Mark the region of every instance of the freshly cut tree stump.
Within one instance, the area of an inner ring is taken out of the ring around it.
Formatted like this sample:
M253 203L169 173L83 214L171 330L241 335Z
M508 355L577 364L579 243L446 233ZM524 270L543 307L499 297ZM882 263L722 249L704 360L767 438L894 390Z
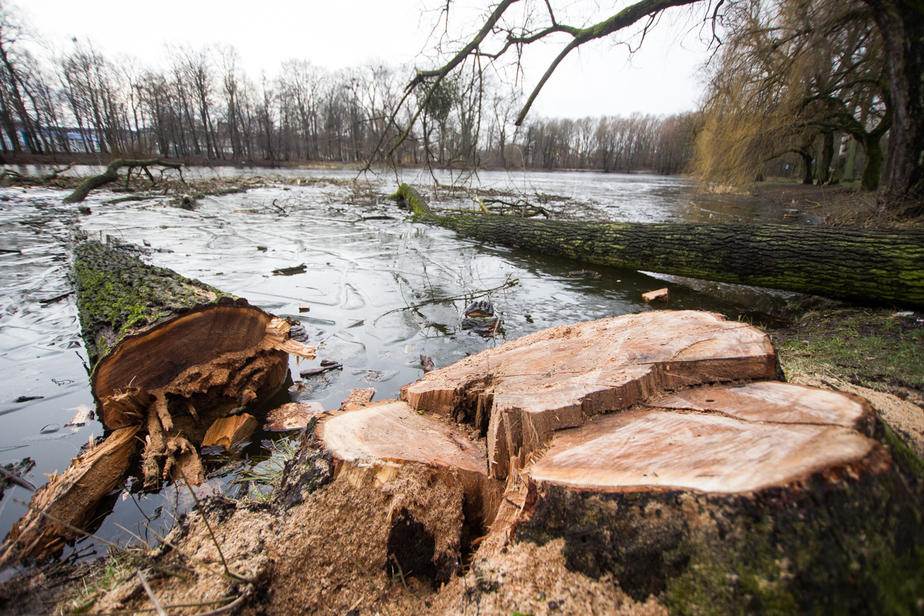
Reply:
M552 484L602 492L668 488L717 493L752 492L795 482L814 473L866 463L867 471L879 472L886 457L877 442L857 430L873 422L872 410L865 402L839 393L780 383L757 383L740 387L726 386L692 390L649 403L652 409L638 409L595 418L581 427L556 433L547 452L526 471L537 485ZM692 407L706 412L685 412Z
M319 443L331 454L335 464L335 477L346 476L373 467L384 476L395 475L403 465L420 464L436 469L446 482L462 482L466 497L466 516L479 526L489 524L497 510L504 486L502 482L489 478L487 457L481 443L462 431L432 416L420 415L404 402L387 400L355 410L339 412L318 422L315 432Z
M486 433L491 477L506 478L511 458L518 458L521 468L532 453L542 449L553 431L579 426L594 415L626 409L666 388L676 388L743 379L750 380L774 378L777 358L767 335L744 323L726 321L721 315L689 311L653 311L544 330L488 350L427 374L420 381L402 388L402 397L412 408L434 412L473 424Z
M625 412L595 418L581 427L556 433L545 455L527 469L519 517L513 523L515 540L541 543L564 537L568 567L591 576L614 574L623 590L639 601L654 593L674 613L915 613L924 598L920 584L924 563L924 541L920 534L920 508L876 436L877 424L868 403L850 395L771 382L694 389L670 395Z

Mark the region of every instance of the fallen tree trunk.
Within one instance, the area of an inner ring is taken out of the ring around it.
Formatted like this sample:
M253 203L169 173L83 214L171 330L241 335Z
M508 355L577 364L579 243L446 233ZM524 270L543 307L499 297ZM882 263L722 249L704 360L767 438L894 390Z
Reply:
M39 520L45 510L77 527L92 513L100 500L125 473L134 460L134 445L138 439L143 443L142 460L145 488L155 488L166 478L202 483L204 472L196 449L212 424L233 412L256 406L276 392L283 383L288 370L288 352L311 359L315 350L289 338L289 323L196 280L187 279L170 270L144 264L124 247L109 247L94 241L76 246L74 264L80 320L92 371L91 384L100 420L112 433L102 446L75 460L71 468L36 494L27 515ZM57 524L42 525L37 535L24 542L11 534L0 564L45 556L59 547L72 532ZM126 430L132 431L131 448L118 446L119 455L102 456L97 452L117 446L109 444ZM88 466L106 478L70 479L76 470Z
M914 229L883 230L792 225L639 223L556 221L492 215L463 214L436 216L420 210L415 212L420 220L448 228L483 241L516 247L536 254L561 256L599 265L635 269L730 283L772 288L839 298L883 302L924 308L924 230Z
M113 182L117 181L119 177L118 172L120 168L127 167L129 176L134 168L141 168L148 176L153 186L156 182L150 172L149 167L157 166L170 169L179 170L183 167L181 163L173 163L159 159L116 159L108 165L104 173L88 178L79 184L71 194L63 200L63 203L75 203L82 202L92 190Z

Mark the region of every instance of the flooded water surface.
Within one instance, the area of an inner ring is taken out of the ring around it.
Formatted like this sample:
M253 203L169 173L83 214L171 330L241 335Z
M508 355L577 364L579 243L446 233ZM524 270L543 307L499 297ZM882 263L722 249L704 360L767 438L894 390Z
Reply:
M421 355L429 356L439 368L483 349L549 327L652 309L641 300L641 293L665 286L671 287L670 309L709 309L735 318L752 312L770 312L786 300L785 294L714 284L696 283L624 270L594 268L511 249L479 244L447 230L416 223L384 197L398 187L395 177L382 176L351 186L348 172L286 171L287 178L330 176L338 182L318 182L305 186L269 185L238 194L203 198L192 212L175 206L168 199L104 204L114 194L98 190L85 203L90 212L61 204L65 191L0 188L0 464L35 460L27 479L40 486L54 470L63 472L82 444L104 432L95 419L68 427L74 415L93 407L69 270L71 239L75 231L150 247L147 262L169 268L239 296L272 313L302 322L319 354L314 362L290 361L293 383L275 401L312 400L334 410L353 388L375 388L375 400L397 397L400 387L422 377ZM781 213L751 198L703 196L683 178L572 173L490 173L473 178L482 187L521 192L528 198L587 217L642 222L716 221L792 222ZM142 494L131 479L107 504L98 534L119 542L165 530L190 501L183 491L169 487L159 494ZM493 336L481 336L468 329L461 311L476 298L492 300L501 323ZM24 513L29 493L21 487L11 487L0 502L0 534ZM267 441L281 436L258 432L242 455L255 459L266 454ZM336 360L343 368L301 380L298 371L318 366L322 359ZM205 493L228 490L229 477L215 477L201 490ZM242 177L239 169L192 171L199 176ZM435 206L473 207L462 192ZM429 179L410 175L404 179L424 188Z

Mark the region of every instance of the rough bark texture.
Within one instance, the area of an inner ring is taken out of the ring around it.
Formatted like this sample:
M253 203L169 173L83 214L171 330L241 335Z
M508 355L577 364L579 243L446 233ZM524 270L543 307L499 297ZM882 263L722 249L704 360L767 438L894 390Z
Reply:
M119 177L118 172L120 168L127 167L130 171L139 166L151 177L148 167L157 166L178 170L182 168L182 164L169 162L158 159L116 159L109 164L104 173L86 179L67 197L62 202L67 203L75 203L82 202L92 190L113 182L117 181Z
M636 269L731 283L751 285L842 298L877 301L924 308L924 230L877 230L813 227L791 225L624 223L553 221L482 215L453 215L448 216L426 216L421 219L485 241L520 248L534 254L557 255L599 265Z
M919 212L924 198L924 3L919 0L864 0L871 9L884 43L886 68L889 80L890 110L893 116L889 139L889 170L884 182L886 202L899 207L909 201L916 202Z

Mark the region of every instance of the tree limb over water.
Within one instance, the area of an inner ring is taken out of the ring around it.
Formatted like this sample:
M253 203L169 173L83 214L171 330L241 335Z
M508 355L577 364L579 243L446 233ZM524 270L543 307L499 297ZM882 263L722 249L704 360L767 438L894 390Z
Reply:
M78 203L83 201L92 190L119 180L118 170L123 167L128 167L127 181L133 170L140 167L150 179L152 185L157 183L150 171L149 167L159 167L180 171L182 179L182 163L174 163L158 159L124 159L120 158L113 161L108 165L104 173L88 178L81 183L69 196L64 199L62 203Z

